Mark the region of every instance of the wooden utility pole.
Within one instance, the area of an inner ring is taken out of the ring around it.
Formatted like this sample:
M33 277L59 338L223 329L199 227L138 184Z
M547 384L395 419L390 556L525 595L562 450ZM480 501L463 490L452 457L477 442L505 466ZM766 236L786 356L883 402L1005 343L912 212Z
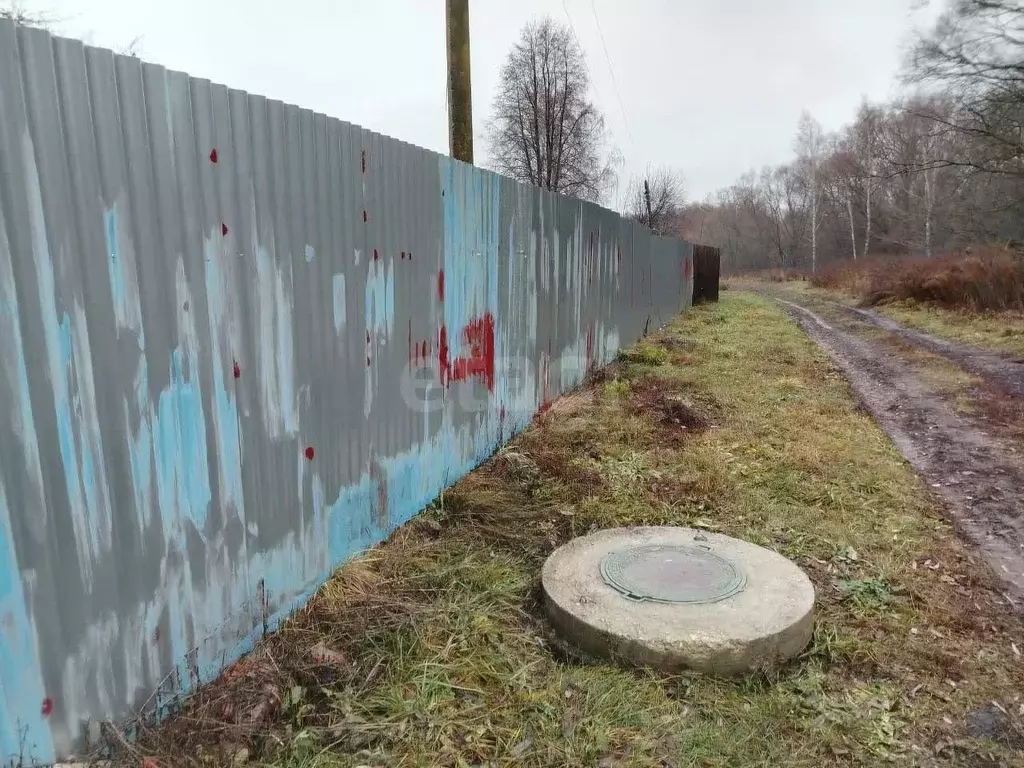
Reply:
M646 204L647 222L648 227L653 229L651 205L650 192L648 181L646 178L644 184L644 195Z
M446 0L446 24L448 83L448 98L450 153L453 158L472 164L473 158L472 102L471 95L469 25L469 0Z

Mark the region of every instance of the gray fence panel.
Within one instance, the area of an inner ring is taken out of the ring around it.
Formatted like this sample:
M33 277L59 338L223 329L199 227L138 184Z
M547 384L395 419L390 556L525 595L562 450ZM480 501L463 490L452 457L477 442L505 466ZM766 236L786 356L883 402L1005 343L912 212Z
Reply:
M661 325L691 301L693 247L681 241L659 237L603 208L527 186L319 114L0 21L0 526L0 763L46 764L96 747L102 722L164 715L197 686L209 681L305 601L341 562L379 541L523 427L558 395L582 383L588 368L611 361L620 347Z

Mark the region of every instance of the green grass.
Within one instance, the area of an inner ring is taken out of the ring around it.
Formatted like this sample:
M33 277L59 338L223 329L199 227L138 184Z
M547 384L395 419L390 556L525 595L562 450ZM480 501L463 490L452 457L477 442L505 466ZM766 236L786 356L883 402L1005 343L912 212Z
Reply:
M893 446L852 401L848 385L807 338L768 300L730 290L719 304L695 308L621 358L613 382L596 383L572 408L555 408L384 544L342 568L302 612L160 729L145 732L128 759L151 755L162 764L233 764L240 749L250 762L294 768L338 766L871 766L897 764L998 765L1014 759L1006 740L976 739L965 730L967 711L997 702L1016 718L1024 689L1022 621L1002 604L991 574L966 550ZM780 551L800 564L814 581L819 602L813 643L799 659L781 669L729 680L628 669L583 655L550 633L539 599L539 567L555 546L593 529L625 524L693 525L724 532ZM683 432L662 418L658 391L700 410L713 427ZM667 353L685 347L683 358Z
M941 338L984 349L1015 355L1024 355L1024 314L1013 311L987 312L983 313L952 310L912 301L898 301L878 305L871 309L906 326ZM844 291L816 288L805 282L791 282L786 284L786 290L843 302L849 304L856 304L860 298ZM747 285L755 284L748 281Z
M979 314L952 311L909 302L898 302L877 307L878 311L907 326L947 339L982 348L1024 356L1024 314L1017 312L1002 312Z
M624 362L631 363L638 365L655 366L660 366L665 364L669 359L669 353L665 348L641 342L626 350L619 353L619 360Z

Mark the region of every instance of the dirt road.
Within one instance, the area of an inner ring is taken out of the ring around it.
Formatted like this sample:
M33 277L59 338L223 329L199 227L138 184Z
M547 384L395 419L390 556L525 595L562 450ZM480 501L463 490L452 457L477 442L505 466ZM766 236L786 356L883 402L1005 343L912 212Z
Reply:
M972 388L969 396L989 400L1002 398L1003 411L1019 415L1024 395L1024 364L984 351L973 349L903 327L875 313L848 307L781 286L770 286L762 292L781 302L797 323L826 351L850 382L857 396L914 468L941 499L962 535L971 540L1006 584L1006 599L1024 609L1024 444L1009 428L956 407L949 392L936 384L906 350L908 344L943 357L984 380L981 387Z

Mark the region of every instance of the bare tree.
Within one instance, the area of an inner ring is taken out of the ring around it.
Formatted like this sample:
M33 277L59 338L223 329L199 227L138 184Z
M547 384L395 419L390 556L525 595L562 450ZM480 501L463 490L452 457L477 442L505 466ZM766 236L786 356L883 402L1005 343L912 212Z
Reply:
M648 217L647 204L643 178L633 177L628 185L623 213L657 232L665 234L678 234L683 223L680 218L685 204L685 177L680 171L667 167L659 167L647 176L650 198L650 216Z
M143 35L139 35L134 38L126 45L117 50L118 53L124 55L138 58L142 48Z
M825 146L821 125L805 110L799 121L796 143L797 157L797 167L804 177L810 220L811 254L811 266L812 272L817 270L818 253L817 240L820 217L821 176L820 172Z
M614 172L606 146L605 118L589 98L589 74L583 53L570 29L546 17L524 27L501 69L488 134L490 161L496 170L515 179L583 199L595 201L602 199L614 179Z
M860 185L860 178L856 154L851 147L852 142L847 138L836 137L833 141L826 160L825 177L828 190L834 205L840 206L845 209L849 229L850 247L853 260L858 258L857 236L854 211L856 204L856 198Z
M958 145L960 153L933 160L931 164L967 166L986 173L1024 176L1024 3L1020 0L955 0L933 29L919 41L913 51L909 78L912 82L944 88L955 98L958 108L948 115L928 114L933 121L969 137L971 141Z
M13 2L0 2L0 19L10 20L17 24L48 29L57 23L59 19L51 14L44 12L37 12L27 11L19 0L13 0Z
M872 229L873 215L872 208L873 194L877 185L878 167L879 161L877 148L880 118L878 109L864 102L860 107L852 129L852 142L855 154L859 161L861 182L863 187L864 209L864 224L863 257L867 257L872 246Z

